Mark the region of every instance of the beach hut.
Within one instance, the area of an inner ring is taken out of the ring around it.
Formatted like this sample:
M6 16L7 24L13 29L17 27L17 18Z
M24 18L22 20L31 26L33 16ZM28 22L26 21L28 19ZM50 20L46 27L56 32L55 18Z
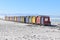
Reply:
M26 16L24 16L24 23L26 23Z
M24 23L24 16L20 16L20 22L23 23Z
M10 17L8 15L7 20L10 21Z
M36 24L39 24L37 25L41 24L41 16L37 16L36 19Z
M20 16L20 22L22 22L22 16Z
M29 16L29 22L31 25L32 21L32 16Z
M43 16L41 21L43 21L42 24L47 25L51 25L50 18L49 16Z
M10 21L12 21L12 16L10 16Z
M8 17L6 15L5 18L6 22L8 19Z
M17 16L14 16L14 21L17 22Z
M24 16L22 16L22 23L24 23Z
M29 23L29 16L26 16L26 23Z
M20 16L17 16L16 18L16 22L20 22Z
M32 24L35 24L36 22L36 16L32 16Z
M14 16L12 16L12 21L14 21Z

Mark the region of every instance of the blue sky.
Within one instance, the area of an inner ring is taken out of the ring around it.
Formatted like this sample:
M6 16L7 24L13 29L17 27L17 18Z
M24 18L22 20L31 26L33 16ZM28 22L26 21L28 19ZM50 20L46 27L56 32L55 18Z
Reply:
M60 0L0 0L0 15L33 15L31 14L36 15L45 15L56 16L60 17Z

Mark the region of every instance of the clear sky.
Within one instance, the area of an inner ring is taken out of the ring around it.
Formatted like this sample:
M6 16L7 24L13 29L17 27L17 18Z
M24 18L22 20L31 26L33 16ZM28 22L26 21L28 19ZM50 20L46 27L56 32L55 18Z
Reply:
M31 14L36 15L47 15L60 16L60 0L0 0L0 15L33 15Z

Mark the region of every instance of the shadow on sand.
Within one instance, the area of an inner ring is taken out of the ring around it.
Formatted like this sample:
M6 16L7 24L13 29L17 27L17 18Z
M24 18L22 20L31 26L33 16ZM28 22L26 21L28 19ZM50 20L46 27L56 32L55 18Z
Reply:
M33 25L25 25L27 26L38 27L40 25L35 25L31 24Z
M31 27L35 26L34 27L40 26L44 26L53 27L57 27L59 25L25 25L28 26L33 26Z
M45 25L45 26L56 27L59 25Z

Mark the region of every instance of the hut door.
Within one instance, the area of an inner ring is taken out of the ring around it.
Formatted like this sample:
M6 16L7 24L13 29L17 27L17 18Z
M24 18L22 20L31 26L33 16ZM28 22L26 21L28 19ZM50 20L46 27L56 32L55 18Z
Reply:
M26 17L26 21L28 24L28 17Z
M42 16L41 20L41 24L44 24L44 18Z

